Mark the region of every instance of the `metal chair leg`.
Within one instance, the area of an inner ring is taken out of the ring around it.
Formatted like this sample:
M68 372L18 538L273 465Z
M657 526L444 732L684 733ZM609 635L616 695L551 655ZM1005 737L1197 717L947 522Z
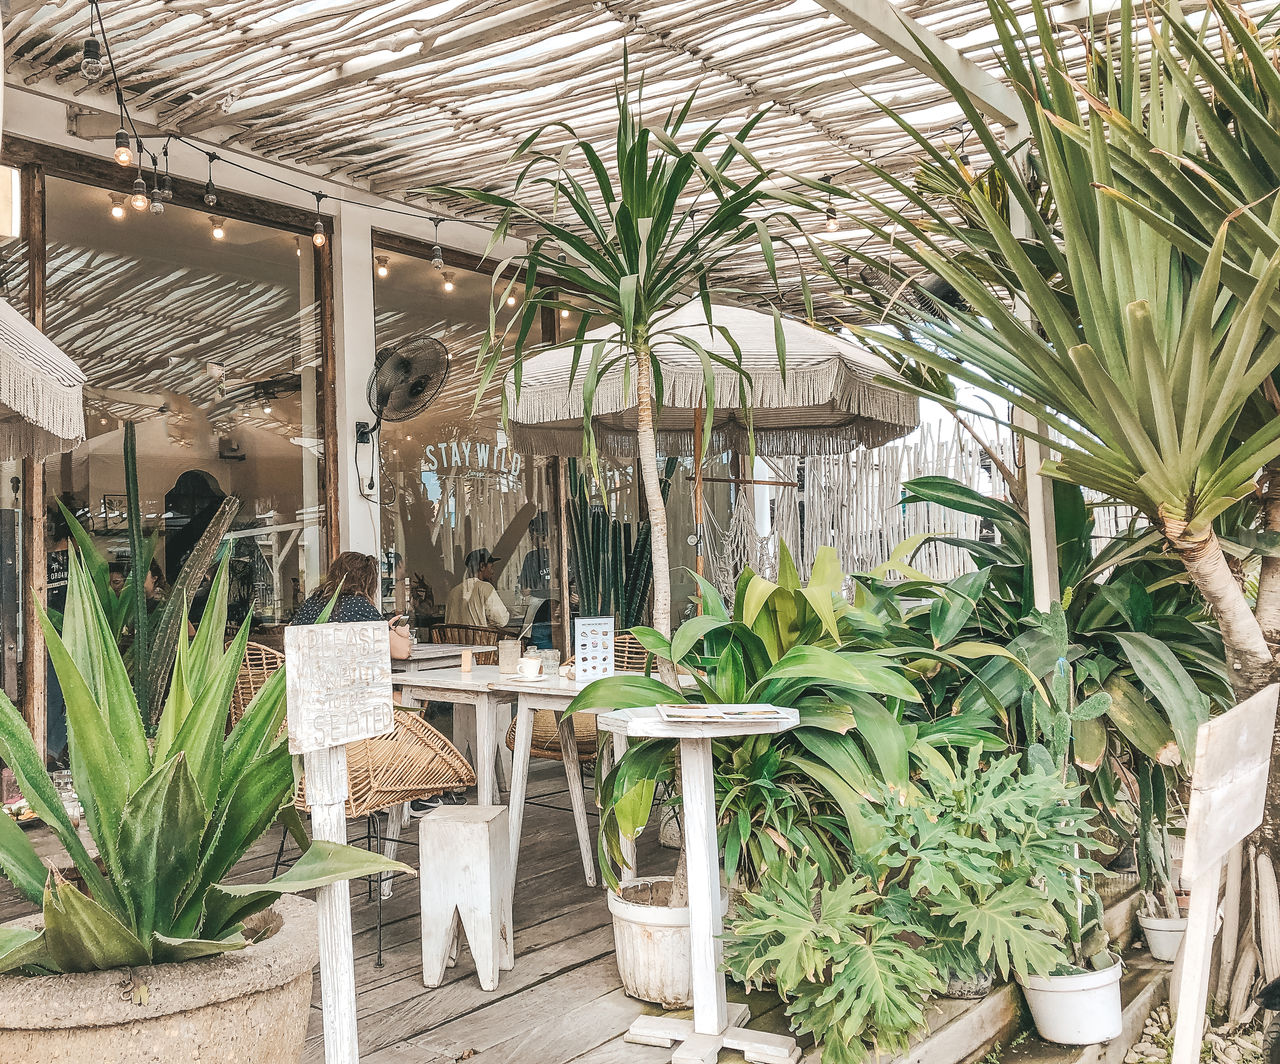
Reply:
M375 968L380 969L384 967L383 951L383 899L381 887L381 873L367 877L370 888L376 895L376 921L377 951ZM374 813L368 818L370 826L376 839L376 852L383 853L381 822L378 818L378 814Z
M288 838L288 829L282 825L281 830L281 836L275 860L273 864L272 877L274 879L278 875L280 866L283 862L284 853L286 842Z

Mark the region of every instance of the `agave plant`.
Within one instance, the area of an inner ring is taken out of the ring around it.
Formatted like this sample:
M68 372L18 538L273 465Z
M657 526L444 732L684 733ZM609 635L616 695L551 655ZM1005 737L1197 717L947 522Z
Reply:
M37 855L30 840L11 818L0 814L0 868L22 896L44 910L40 930L0 927L0 971L79 972L189 960L244 948L244 920L282 895L403 866L366 851L315 841L289 871L268 883L231 885L223 882L246 851L273 823L295 790L292 763L281 729L285 713L285 671L279 670L262 688L228 735L226 729L233 689L248 639L248 622L224 650L227 601L225 559L213 583L208 606L193 641L179 631L174 669L153 747L148 741L132 686L83 558L72 550L66 609L61 633L41 614L48 647L67 705L71 773L99 859L93 860L69 817L20 715L9 700L0 694L0 756L11 767L25 798L65 849L69 866L51 869Z
M510 198L477 188L439 186L422 190L431 196L466 199L503 212L490 246L496 246L514 224L536 231L527 253L499 263L494 272L495 305L482 353L481 392L508 356L514 388L519 389L524 358L549 346L573 350L571 386L583 390L586 448L592 455L591 399L605 375L622 367L627 391L634 389L638 411L637 456L652 533L654 627L665 636L670 636L671 595L666 510L657 460L655 422L663 395L662 370L653 348L660 343L679 344L700 358L707 380L706 439L713 422L714 374L737 374L741 405L747 406L751 383L738 360L716 359L687 331L666 321L691 299L701 298L707 326L736 344L714 320L715 273L748 252L760 252L772 272L775 252L768 224L779 215L771 174L756 165L744 147L763 112L730 133L713 123L689 141L686 135L694 98L666 114L660 125L647 124L626 78L617 90L616 137L608 144L591 142L560 122L527 136L510 161L520 168ZM530 343L530 334L545 307L581 313L576 335L556 343ZM524 285L523 308L505 327L498 324L496 310L519 283ZM609 327L616 339L589 344L583 339L589 329Z

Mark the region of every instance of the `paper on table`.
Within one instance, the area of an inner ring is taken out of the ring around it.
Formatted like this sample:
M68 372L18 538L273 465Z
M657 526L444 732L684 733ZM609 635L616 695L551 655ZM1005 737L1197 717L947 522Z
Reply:
M727 722L734 721L788 721L789 717L775 707L756 704L660 704L655 707L665 721L692 723L715 721Z

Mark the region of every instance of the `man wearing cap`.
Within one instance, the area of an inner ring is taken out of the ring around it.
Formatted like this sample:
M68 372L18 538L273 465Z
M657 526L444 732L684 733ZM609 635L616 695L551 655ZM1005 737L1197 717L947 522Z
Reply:
M465 559L466 575L461 583L449 592L445 606L445 623L470 625L481 627L504 627L509 622L509 613L492 582L495 558L488 549L480 548L469 553Z

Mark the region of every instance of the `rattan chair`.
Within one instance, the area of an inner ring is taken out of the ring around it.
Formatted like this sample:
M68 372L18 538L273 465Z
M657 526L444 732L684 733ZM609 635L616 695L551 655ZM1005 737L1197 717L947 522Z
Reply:
M431 642L436 643L449 643L467 646L492 647L492 651L479 651L474 656L474 663L478 665L492 665L497 663L497 644L504 634L501 630L486 627L460 624L440 624L431 628Z
M649 653L634 635L627 631L622 631L615 634L614 651L614 661L615 669L625 671L643 671L645 667Z
M394 730L389 734L349 744L347 750L349 793L345 808L348 818L364 817L413 800L468 788L475 784L476 778L471 766L446 737L413 712L396 709ZM300 785L295 803L301 809L306 809L305 778Z
M267 681L285 662L285 655L260 643L249 642L234 686L228 724L228 730L239 721L257 693Z

